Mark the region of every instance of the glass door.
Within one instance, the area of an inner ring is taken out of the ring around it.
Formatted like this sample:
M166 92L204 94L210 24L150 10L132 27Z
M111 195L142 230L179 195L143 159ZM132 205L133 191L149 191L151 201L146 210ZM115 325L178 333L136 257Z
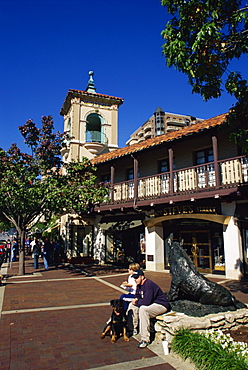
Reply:
M211 244L210 233L208 230L197 230L193 231L180 231L180 237L183 241L183 247L197 268L201 272L208 272L206 273L212 272Z

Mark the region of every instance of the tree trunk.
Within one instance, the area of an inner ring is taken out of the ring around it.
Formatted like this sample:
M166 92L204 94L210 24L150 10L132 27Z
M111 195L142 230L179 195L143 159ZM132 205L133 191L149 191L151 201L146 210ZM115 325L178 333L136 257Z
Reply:
M18 275L25 275L25 231L23 230L22 229L19 235L20 237L19 254L19 271Z

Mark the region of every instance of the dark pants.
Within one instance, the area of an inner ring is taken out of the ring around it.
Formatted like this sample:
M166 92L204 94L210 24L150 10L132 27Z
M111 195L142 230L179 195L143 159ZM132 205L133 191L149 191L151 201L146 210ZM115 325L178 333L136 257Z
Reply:
M39 268L38 265L39 254L34 254L34 269L38 269Z
M120 297L121 300L122 298L124 302L123 303L123 307L125 314L127 310L130 303L135 297L136 296L130 293L126 294L122 294ZM125 298L127 299L129 300L125 300Z
M17 261L17 251L14 247L13 249L12 254L12 259L13 263L15 261Z

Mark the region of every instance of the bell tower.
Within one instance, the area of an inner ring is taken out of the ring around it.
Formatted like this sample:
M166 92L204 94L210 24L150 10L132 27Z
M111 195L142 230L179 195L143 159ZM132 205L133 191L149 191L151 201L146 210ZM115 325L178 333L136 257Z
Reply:
M93 71L90 71L86 91L70 89L67 94L61 109L60 113L64 118L64 131L68 133L69 137L66 148L62 150L63 161L68 162L86 157L90 159L100 154L114 150L118 148L118 110L124 99L102 94L96 92L93 76Z

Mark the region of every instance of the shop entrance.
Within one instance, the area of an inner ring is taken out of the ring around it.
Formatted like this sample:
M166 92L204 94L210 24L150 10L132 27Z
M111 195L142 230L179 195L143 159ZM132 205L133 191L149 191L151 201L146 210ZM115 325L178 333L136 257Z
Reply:
M210 230L183 230L185 231L180 231L179 235L181 240L183 240L183 247L191 258L198 270L198 271L208 273L212 272L213 269L212 262L211 245Z
M143 225L139 225L141 226L130 228L124 229L120 229L120 227L111 228L106 231L106 263L117 263L124 266L128 267L129 263L136 262L142 264L145 259L145 254L144 227ZM119 226L118 224L114 226Z
M203 220L193 219L195 220L184 218L184 219L170 220L164 223L165 257L165 267L169 269L169 247L167 239L172 232L173 234L173 240L180 242L183 241L182 246L186 251L199 272L206 273L225 274L225 262L223 238L223 225L217 223Z

